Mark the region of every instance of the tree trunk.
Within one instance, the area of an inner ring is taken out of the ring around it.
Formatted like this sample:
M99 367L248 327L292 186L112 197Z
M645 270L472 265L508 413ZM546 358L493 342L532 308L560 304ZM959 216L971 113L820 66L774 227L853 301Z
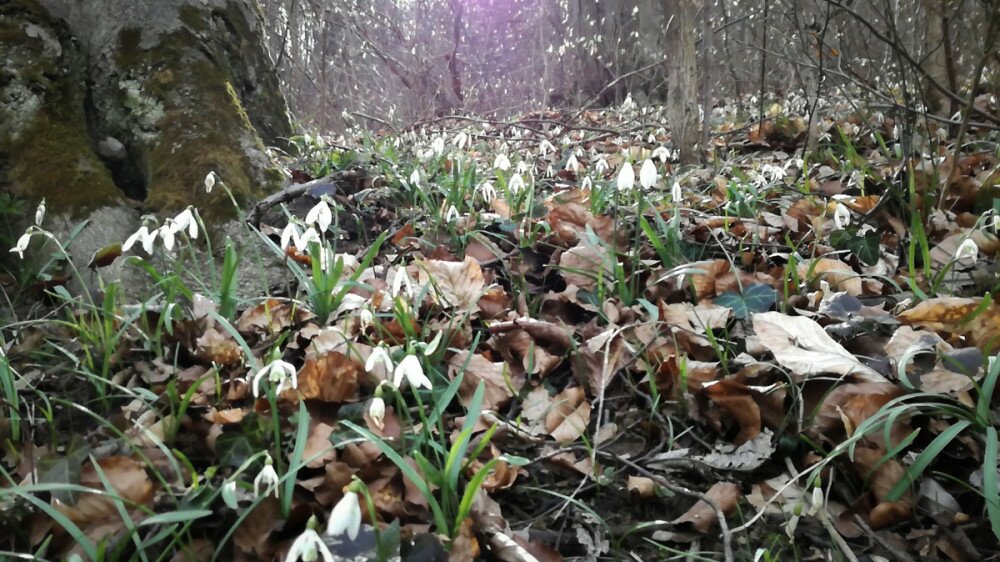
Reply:
M669 87L667 99L667 120L671 128L671 135L675 148L680 150L681 163L694 163L698 158L697 146L699 138L698 75L696 40L697 33L696 20L701 0L680 0L669 3L673 12L673 21L668 32L668 53L671 57Z
M224 191L204 192L203 179L213 170L238 198L259 195L280 180L263 146L281 143L292 133L287 110L272 63L263 43L262 16L254 0L0 0L0 134L0 187L22 197L47 200L49 209L69 211L78 215L132 198L151 210L179 209L194 203L203 213L232 211Z

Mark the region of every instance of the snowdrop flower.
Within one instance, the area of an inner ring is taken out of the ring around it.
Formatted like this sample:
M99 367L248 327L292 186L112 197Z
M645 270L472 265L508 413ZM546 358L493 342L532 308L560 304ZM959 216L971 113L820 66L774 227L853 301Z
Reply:
M486 203L489 203L496 197L497 193L492 183L488 181L485 181L478 186L478 190Z
M660 146L653 150L651 157L652 159L659 158L662 163L666 163L670 156L670 152L665 146Z
M309 244L313 242L319 243L321 241L320 236L316 229L310 226L295 242L295 247L304 249L308 248Z
M279 359L258 370L253 377L252 382L252 393L255 398L259 397L259 391L260 381L266 377L269 382L276 383L275 393L279 394L287 388L297 388L297 372L294 366L289 363Z
M20 259L24 259L24 252L27 248L29 244L31 236L34 232L30 227L18 240L15 246L8 251L16 254L17 253Z
M351 540L356 540L360 529L362 513L361 514L360 499L358 493L353 491L348 491L340 501L336 504L331 512L326 532L327 536L336 536L346 533Z
M299 245L299 241L301 237L301 233L297 225L293 222L289 222L282 231L280 239L280 246L282 250L286 250L293 241L296 248L300 247Z
M365 331L373 325L374 321L374 314L369 308L365 307L359 311L359 320L362 331Z
M511 166L511 163L508 157L505 154L501 153L496 156L496 157L492 166L496 169L504 171L509 170Z
M671 194L672 200L674 204L679 204L682 200L682 191L681 186L679 182L675 181L672 186L671 190Z
M175 234L186 229L190 238L196 239L198 235L198 224L193 212L193 207L189 206L185 210L169 221L170 229Z
M823 488L819 485L815 485L813 488L811 498L811 506L809 512L810 515L814 515L822 509L824 505L824 495Z
M587 190L592 188L592 180L590 176L589 175L584 177L581 183L581 189Z
M764 164L761 169L761 175L770 178L771 181L777 181L783 179L786 175L785 169L779 166L768 164Z
M411 280L406 271L405 266L400 266L395 269L390 295L394 298L398 297L401 290L405 287L406 294L411 298L413 298L413 289Z
M262 497L261 491L263 487L263 496L270 495L273 491L274 497L278 498L278 485L280 480L273 466L273 461L269 454L265 452L265 464L263 469L258 474L253 483L255 496L259 498Z
M325 200L321 199L307 214L304 222L311 225L315 223L318 227L320 232L326 232L332 221L332 212L329 206Z
M368 411L369 416L376 427L381 431L384 427L385 405L384 399L379 396L375 396L371 401Z
M126 239L122 246L122 252L128 252L137 241L141 241L143 249L147 254L151 254L153 250L153 245L158 232L155 228L151 233L146 225L144 225Z
M35 225L41 226L46 210L46 202L45 198L43 198L37 208L35 214Z
M457 148L462 149L465 145L469 139L468 135L464 132L459 132L454 138L452 142Z
M409 182L413 188L419 187L420 182L420 178L419 169L415 168L409 177Z
M429 390L432 388L431 382L425 374L419 359L416 355L408 354L395 368L393 375L393 385L399 389L404 379L407 380L410 386L416 388L425 388Z
M577 172L580 166L579 162L575 154L571 154L566 163L565 168L567 171Z
M512 194L516 194L524 190L525 186L525 182L524 181L520 174L515 174L510 180L508 184L508 189Z
M617 178L617 188L622 191L633 189L635 182L635 174L631 164L627 162L624 162Z
M445 221L452 222L456 221L461 217L457 209L454 205L451 205L448 210L445 217Z
M603 158L599 158L595 164L595 170L600 174L604 174L608 170L610 166L605 158L601 157Z
M205 191L210 194L216 184L216 175L214 171L210 171L206 176L204 181Z
M311 516L307 524L307 528L297 537L290 547L285 558L285 562L315 562L321 558L325 562L332 562L336 560L331 552L323 540L316 531L317 523L315 516Z
M524 160L520 160L515 167L515 171L519 174L524 174L528 172L530 167L528 163Z
M546 139L543 139L539 145L539 154L542 156L546 156L547 154L556 150L556 147L550 142Z
M626 98L623 103L621 107L621 111L625 112L635 109L636 105L632 98L630 93L628 93Z
M171 223L168 219L168 222L159 228L157 232L163 243L163 247L169 252L173 250L175 239L175 232Z
M443 154L445 147L445 142L443 138L439 136L434 139L431 144L431 148L436 156L440 156Z
M429 344L418 343L416 345L423 348L423 352L424 356L431 356L436 351L442 340L443 332L439 330Z
M385 345L380 343L371 352L365 364L366 371L370 373L374 370L375 366L380 362L384 365L387 373L393 372L393 364L391 358Z
M640 180L640 184L646 189L650 189L655 185L657 178L656 166L651 159L646 159L640 170L639 178Z
M970 238L966 238L959 246L955 254L955 260L962 262L967 260L973 263L978 259L979 248L976 242Z
M841 230L850 224L851 218L850 212L846 206L841 203L837 203L834 214L834 221L837 229Z

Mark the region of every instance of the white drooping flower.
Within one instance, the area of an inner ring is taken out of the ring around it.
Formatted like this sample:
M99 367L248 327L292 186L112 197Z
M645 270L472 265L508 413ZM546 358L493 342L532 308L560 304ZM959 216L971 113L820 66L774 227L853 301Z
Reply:
M571 154L567 161L565 166L565 170L571 171L575 173L579 170L580 165L578 160L575 154Z
M235 480L228 480L223 485L221 489L221 495L224 502L227 506L234 510L238 509L238 499L236 495L237 485Z
M210 171L206 176L204 181L205 191L210 194L216 184L216 176L214 171Z
M372 399L368 410L368 414L371 419L373 424L380 430L384 429L385 402L381 397L377 396Z
M661 163L666 163L670 156L670 152L665 146L660 146L653 150L650 158L659 158L661 161Z
M293 243L296 248L299 248L299 241L301 237L301 232L297 225L293 222L289 222L282 231L280 238L280 246L282 250L287 249Z
M436 156L440 156L443 154L445 147L445 141L443 137L439 136L434 138L431 144L431 148L433 152Z
M36 210L35 215L35 223L37 226L41 226L46 210L46 201L44 197L39 204Z
M974 263L977 261L979 253L979 248L976 242L972 238L967 238L958 247L955 254L955 260L961 262L969 261L969 262Z
M634 187L635 181L635 174L631 164L627 162L624 162L617 178L617 188L622 191L630 190Z
M362 515L359 495L355 492L349 490L344 496L334 507L330 515L326 533L329 536L337 536L346 533L351 540L356 540L360 529Z
M610 166L606 159L602 157L597 160L594 166L595 170L599 174L604 174L610 167Z
M159 230L150 231L147 226L144 225L126 239L122 246L122 252L128 252L137 241L141 242L143 249L147 254L151 254L153 250L153 246Z
M321 537L316 531L317 522L315 516L311 516L307 524L307 527L293 542L289 549L285 558L285 562L315 562L321 558L325 562L334 562L335 558Z
M265 465L253 481L255 497L259 498L269 495L273 492L274 497L278 498L278 486L280 479L274 468L272 459L269 454L266 454Z
M508 157L505 154L501 153L496 156L493 165L494 169L505 171L510 169L511 163Z
M166 223L157 229L157 233L162 241L164 249L169 252L173 250L175 239L175 231L169 218Z
M834 221L837 229L842 230L850 224L851 218L849 209L841 203L837 203L834 214Z
M318 228L320 232L326 232L332 221L332 212L326 201L321 199L317 204L313 206L307 214L305 219L305 223L311 225L315 224Z
M674 204L679 204L682 200L682 190L681 186L679 182L675 181L672 186L671 191L671 197Z
M419 187L420 181L420 176L419 169L415 168L409 177L409 182L413 188Z
M15 246L8 251L16 254L17 253L20 259L24 259L24 252L27 248L30 242L30 239L33 233L33 231L29 228L25 233L20 236Z
M646 159L641 167L639 176L640 184L647 190L653 187L656 183L658 174L655 165L651 159Z
M392 373L394 367L388 351L384 344L380 344L373 348L365 364L365 368L368 373L372 372L377 364L381 362L384 365L386 373Z
M405 378L411 387L418 388L425 388L429 390L432 388L432 384L425 374L420 361L416 355L408 354L395 368L393 374L393 386L399 388Z
M519 193L525 189L525 183L523 179L520 174L513 175L508 184L508 188L511 194L515 194Z
M175 234L186 229L190 238L196 239L198 235L198 224L193 212L193 207L190 206L168 222L171 231Z
M456 221L461 217L457 209L454 205L451 205L448 210L444 219L448 222L452 222Z
M394 298L398 297L401 290L405 289L407 296L412 299L414 294L411 280L404 266L398 266L395 270L390 291L390 295Z
M543 139L539 145L539 154L542 156L546 156L547 154L556 150L556 147L550 142L546 139Z
M497 193L493 184L489 181L485 181L479 185L477 189L483 198L486 203L489 203L496 197Z
M279 359L256 371L252 380L252 393L255 398L259 397L260 393L260 381L265 378L271 383L276 385L275 390L275 394L279 394L287 388L297 388L297 372L294 366L289 363Z

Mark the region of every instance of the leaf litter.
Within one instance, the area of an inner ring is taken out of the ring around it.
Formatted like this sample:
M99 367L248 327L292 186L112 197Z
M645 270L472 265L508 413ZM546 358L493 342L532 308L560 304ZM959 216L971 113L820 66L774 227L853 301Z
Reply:
M6 489L45 489L45 495L1 494L8 516L26 521L21 544L62 556L86 552L69 537L122 542L136 525L167 525L182 505L205 505L214 520L190 532L185 551L276 561L315 518L325 525L335 504L364 489L360 540L326 539L342 558L541 560L654 558L681 548L714 559L751 559L759 546L795 539L775 552L826 557L836 548L892 559L889 545L913 558L932 552L955 561L996 550L995 496L996 416L992 393L1000 368L993 359L1000 318L990 279L977 270L996 266L995 217L975 206L990 163L945 155L942 165L957 168L937 207L928 205L935 181L922 162L912 168L915 198L904 197L895 163L864 131L886 129L885 122L836 114L824 120L870 160L862 186L855 181L839 141L826 142L807 164L785 151L800 148L769 120L735 135L730 123L714 138L715 166L686 170L673 162L656 164L650 154L670 140L660 129L626 134L638 115L611 110L581 112L582 125L552 114L541 128L441 120L401 134L338 139L328 151L351 156L354 191L339 191L331 230L340 240L329 254L295 237L277 256L305 272L282 288L242 307L231 323L218 321L224 303L199 295L179 299L175 309L147 308L135 331L124 331L107 368L114 383L136 395L186 396L183 412L169 400L114 400L107 425L61 406L57 426L85 437L86 448L30 433L5 448ZM61 360L91 346L55 323L49 328L14 329L4 357L38 393L66 394L65 386L38 368L39 350L63 350L47 356L51 372L69 368ZM254 209L262 235L277 249L289 217L276 209ZM263 450L283 476L274 495L254 496L251 476L264 472ZM323 309L317 266L342 268L343 276L324 292L338 297ZM287 161L299 184L312 179L313 161ZM139 332L172 321L155 350ZM441 141L463 132L481 141L461 150ZM618 180L633 165L650 188ZM120 248L93 260L97 269L119 258ZM279 360L291 364L293 373L259 370ZM454 463L435 466L428 450ZM623 133L592 133L593 124Z

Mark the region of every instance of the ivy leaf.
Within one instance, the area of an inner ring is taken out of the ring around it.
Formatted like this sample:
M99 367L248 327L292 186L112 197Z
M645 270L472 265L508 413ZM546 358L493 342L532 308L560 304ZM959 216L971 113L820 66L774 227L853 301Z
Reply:
M714 299L714 304L730 308L737 319L746 319L750 315L748 314L769 311L776 301L776 292L772 287L766 284L755 283L744 286L743 292L729 291L721 294Z
M830 236L830 243L835 249L849 251L858 257L859 260L866 265L874 265L878 260L880 253L880 235L876 232L870 232L862 236L858 236L856 231L844 230L834 231Z

